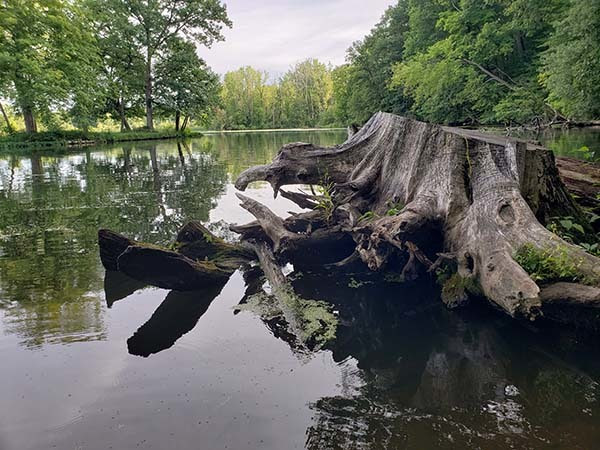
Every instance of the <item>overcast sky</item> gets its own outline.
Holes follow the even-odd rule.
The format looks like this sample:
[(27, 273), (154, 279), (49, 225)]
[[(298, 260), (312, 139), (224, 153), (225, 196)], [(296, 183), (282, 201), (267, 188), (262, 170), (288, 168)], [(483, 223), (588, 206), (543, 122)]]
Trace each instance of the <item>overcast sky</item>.
[(215, 71), (221, 74), (248, 65), (267, 71), (274, 76), (280, 75), (296, 62), (312, 57), (337, 65), (344, 63), (346, 50), (353, 42), (364, 37), (378, 21), (388, 6), (396, 0), (226, 0), (229, 18), (233, 21), (233, 28), (225, 30), (225, 42), (216, 43), (211, 49), (200, 48), (199, 53)]

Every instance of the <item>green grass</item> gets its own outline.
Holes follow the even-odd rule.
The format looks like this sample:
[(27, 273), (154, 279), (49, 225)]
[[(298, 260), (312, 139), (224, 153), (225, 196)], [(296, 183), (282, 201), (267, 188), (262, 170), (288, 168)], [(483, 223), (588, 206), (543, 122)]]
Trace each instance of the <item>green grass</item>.
[(6, 136), (0, 137), (0, 150), (9, 150), (28, 149), (44, 147), (57, 147), (62, 148), (83, 146), (97, 144), (132, 141), (166, 139), (199, 136), (202, 134), (191, 132), (159, 131), (104, 132), (89, 132), (77, 130), (62, 130), (60, 131), (47, 131), (35, 133), (16, 133)]

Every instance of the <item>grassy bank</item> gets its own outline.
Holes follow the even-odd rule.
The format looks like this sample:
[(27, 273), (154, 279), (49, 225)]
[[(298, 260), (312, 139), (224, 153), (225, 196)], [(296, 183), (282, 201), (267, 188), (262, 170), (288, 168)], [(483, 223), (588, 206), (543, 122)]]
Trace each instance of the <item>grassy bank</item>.
[(67, 131), (52, 131), (33, 133), (16, 133), (6, 136), (0, 137), (0, 150), (12, 150), (42, 148), (61, 148), (78, 147), (100, 144), (133, 141), (171, 139), (185, 137), (198, 137), (203, 134), (196, 132), (156, 131), (107, 132), (88, 132), (76, 130), (71, 130)]

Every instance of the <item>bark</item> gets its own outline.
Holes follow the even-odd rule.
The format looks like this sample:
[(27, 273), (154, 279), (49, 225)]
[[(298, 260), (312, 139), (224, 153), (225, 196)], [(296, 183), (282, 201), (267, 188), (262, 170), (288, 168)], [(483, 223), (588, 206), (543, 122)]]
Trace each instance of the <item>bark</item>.
[[(153, 91), (152, 68), (152, 57), (150, 47), (148, 47), (146, 59), (145, 82), (145, 94), (146, 116), (146, 126), (148, 130), (154, 130), (153, 119)], [(149, 36), (147, 40), (149, 42)]]
[[(297, 224), (305, 219), (306, 227), (300, 230), (291, 228), (291, 220), (281, 220), (261, 204), (241, 195), (242, 205), (257, 218), (257, 223), (232, 228), (244, 237), (255, 236), (272, 243), (275, 254), (296, 263), (293, 257), (298, 251), (343, 235), (351, 238), (353, 245), (347, 248), (347, 257), (357, 256), (372, 271), (392, 271), (408, 279), (424, 273), (433, 266), (438, 253), (453, 254), (459, 276), (477, 289), (494, 305), (511, 315), (533, 319), (542, 314), (544, 297), (539, 286), (514, 259), (514, 254), (526, 243), (540, 249), (564, 252), (567, 258), (575, 262), (582, 278), (597, 285), (600, 276), (600, 260), (554, 235), (541, 224), (556, 216), (572, 216), (584, 224), (585, 216), (562, 182), (551, 151), (524, 141), (455, 128), (432, 125), (389, 114), (378, 113), (357, 133), (344, 144), (331, 148), (321, 148), (310, 144), (296, 143), (284, 146), (272, 163), (247, 170), (237, 180), (236, 187), (242, 191), (253, 181), (269, 181), (277, 195), (282, 186), (294, 184), (332, 185), (331, 202), (310, 213), (298, 215), (292, 220)], [(579, 299), (584, 303), (589, 296), (587, 288), (582, 287)]]
[(0, 111), (6, 123), (6, 128), (9, 133), (12, 133), (14, 130), (7, 115), (3, 106), (1, 102), (0, 103)]
[(180, 130), (180, 121), (181, 113), (178, 109), (175, 113), (175, 130), (178, 131)]
[(121, 272), (129, 277), (145, 284), (180, 291), (192, 291), (225, 282), (234, 271), (253, 258), (253, 252), (240, 246), (226, 243), (211, 233), (199, 223), (191, 222), (182, 228), (172, 249), (137, 242), (110, 230), (100, 230), (98, 235), (101, 261), (107, 270)]
[(120, 125), (121, 131), (131, 131), (131, 128), (127, 120), (125, 113), (125, 109), (124, 104), (122, 99), (120, 99), (117, 106), (119, 114), (120, 120)]
[[(589, 209), (596, 214), (600, 216), (600, 164), (566, 157), (558, 157), (556, 161), (560, 176), (562, 180), (570, 192), (577, 197), (577, 202), (581, 205)], [(600, 227), (600, 222), (596, 224)]]
[(28, 106), (23, 106), (22, 109), (26, 132), (29, 133), (37, 133), (37, 125), (33, 111), (32, 107)]
[(184, 131), (187, 127), (189, 123), (189, 116), (185, 116), (184, 119), (183, 123), (181, 127), (181, 131)]

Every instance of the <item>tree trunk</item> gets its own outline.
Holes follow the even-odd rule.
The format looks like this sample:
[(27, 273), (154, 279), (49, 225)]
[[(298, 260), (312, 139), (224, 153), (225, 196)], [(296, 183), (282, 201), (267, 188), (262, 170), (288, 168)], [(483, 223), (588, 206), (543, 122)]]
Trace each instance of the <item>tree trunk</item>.
[(181, 127), (181, 131), (185, 131), (189, 123), (189, 116), (185, 116), (183, 123)]
[[(242, 206), (253, 214), (259, 221), (244, 227), (233, 227), (245, 237), (257, 236), (272, 244), (276, 255), (294, 262), (295, 257), (320, 240), (340, 239), (340, 234), (350, 236), (354, 244), (347, 251), (347, 258), (335, 267), (359, 260), (372, 271), (391, 271), (406, 280), (436, 269), (446, 260), (454, 260), (459, 289), (447, 299), (449, 304), (466, 296), (465, 286), (478, 291), (494, 305), (511, 315), (533, 319), (542, 314), (546, 303), (557, 304), (554, 283), (564, 279), (548, 279), (546, 284), (535, 281), (514, 259), (516, 253), (526, 245), (547, 254), (559, 256), (576, 267), (579, 282), (593, 285), (579, 289), (570, 289), (568, 303), (598, 307), (598, 302), (589, 302), (600, 290), (600, 260), (553, 234), (541, 224), (556, 216), (570, 216), (580, 223), (588, 223), (561, 181), (552, 151), (518, 140), (484, 134), (473, 131), (427, 124), (389, 114), (378, 113), (356, 134), (339, 147), (325, 148), (300, 143), (285, 145), (271, 164), (250, 169), (241, 174), (236, 183), (237, 188), (243, 190), (253, 181), (269, 181), (277, 195), (282, 186), (292, 184), (318, 184), (328, 187), (316, 210), (293, 217), (296, 223), (305, 219), (306, 229), (294, 229), (259, 203), (242, 196)], [(553, 295), (544, 295), (544, 290), (551, 290)]]
[(147, 55), (146, 67), (145, 76), (145, 94), (146, 116), (146, 126), (148, 130), (154, 130), (153, 119), (153, 101), (152, 94), (153, 96), (152, 75), (152, 59), (151, 54), (149, 49)]
[(37, 124), (34, 115), (32, 107), (28, 106), (23, 106), (22, 111), (24, 119), (25, 127), (27, 133), (37, 133)]
[(7, 115), (3, 106), (1, 102), (0, 103), (0, 111), (6, 123), (6, 128), (9, 133), (13, 133), (14, 130)]
[(117, 106), (120, 118), (120, 128), (121, 132), (126, 131), (131, 131), (131, 128), (127, 120), (125, 113), (125, 109), (123, 99), (122, 101), (122, 98), (118, 100), (118, 104)]
[(181, 113), (178, 109), (175, 113), (175, 130), (178, 131), (180, 130), (180, 121)]

